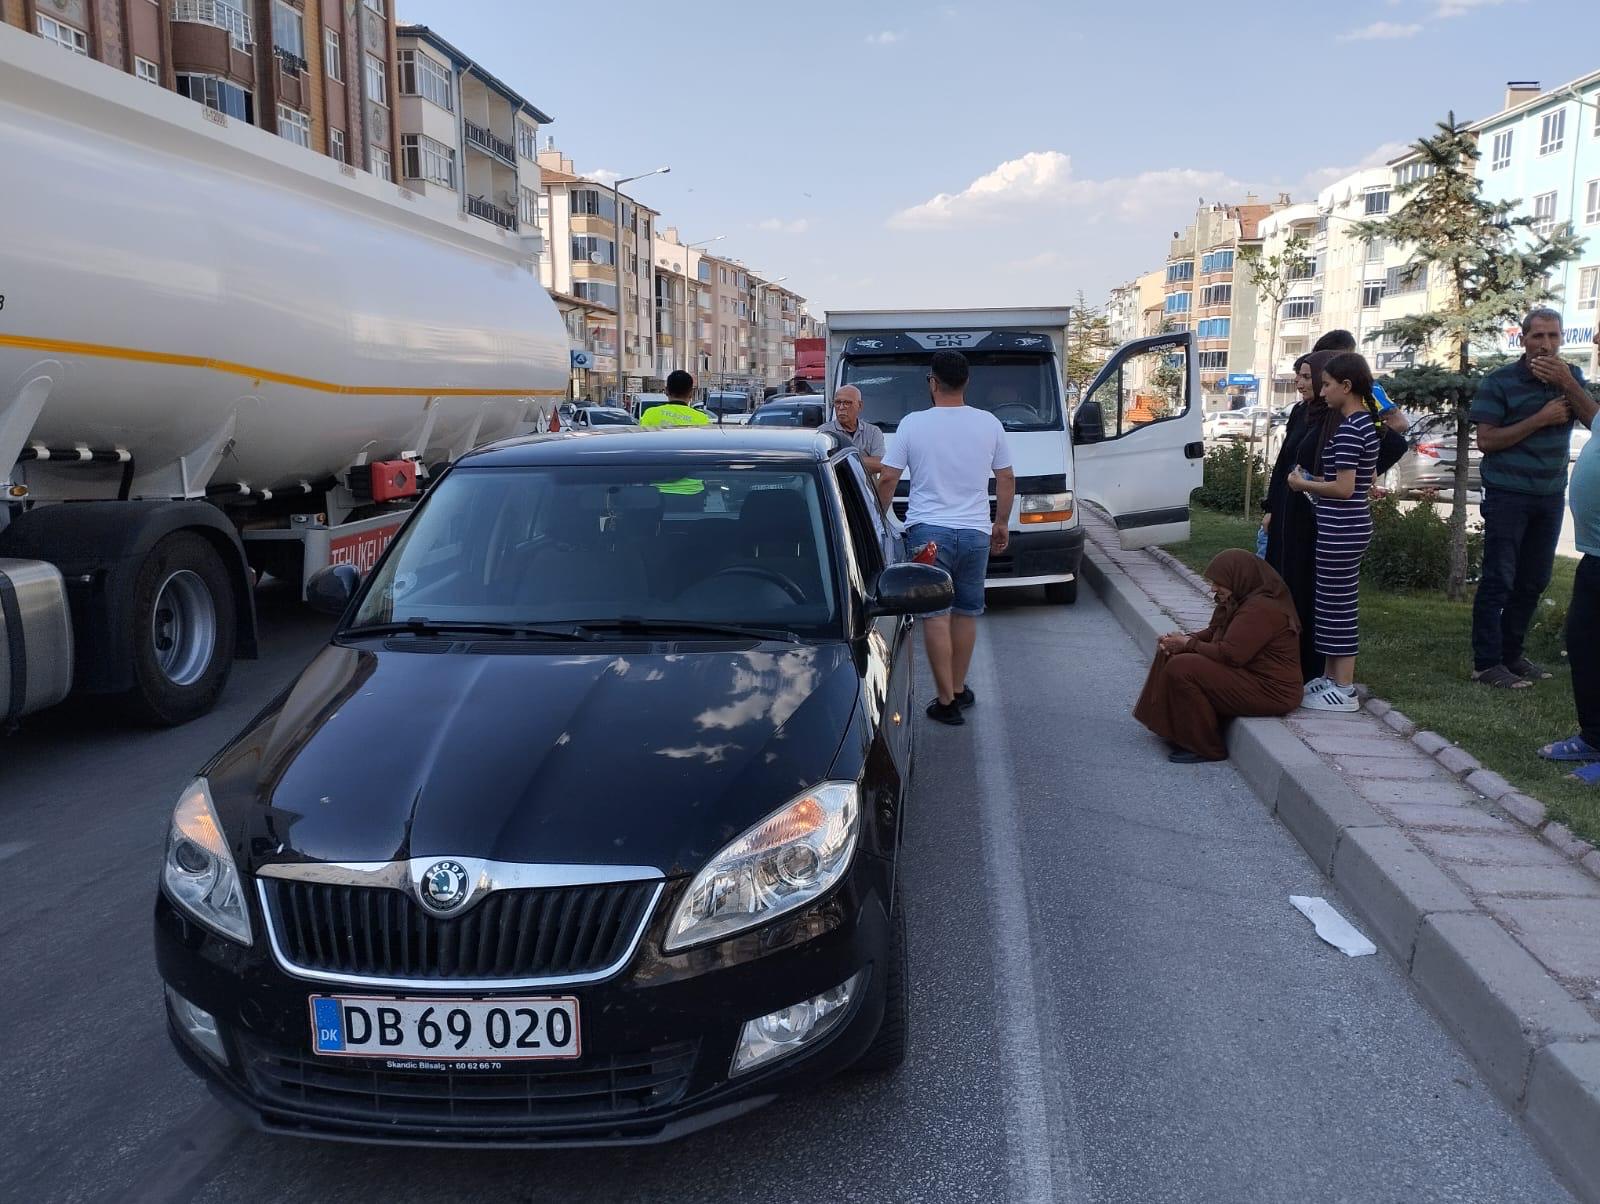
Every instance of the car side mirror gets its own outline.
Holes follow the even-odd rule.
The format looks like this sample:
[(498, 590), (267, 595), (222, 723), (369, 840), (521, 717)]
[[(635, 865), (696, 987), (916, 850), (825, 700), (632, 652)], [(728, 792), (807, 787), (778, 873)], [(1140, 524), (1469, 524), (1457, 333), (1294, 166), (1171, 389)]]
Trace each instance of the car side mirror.
[(313, 574), (306, 585), (306, 600), (308, 605), (317, 612), (337, 617), (343, 614), (360, 586), (361, 574), (355, 566), (347, 564), (334, 564), (326, 567)]
[(1081, 403), (1073, 419), (1072, 428), (1073, 443), (1083, 444), (1104, 441), (1104, 429), (1103, 414), (1099, 401), (1087, 400)]
[(953, 582), (948, 572), (938, 566), (911, 562), (889, 564), (880, 573), (868, 608), (872, 616), (901, 614), (906, 615), (924, 614), (949, 608), (954, 596)]

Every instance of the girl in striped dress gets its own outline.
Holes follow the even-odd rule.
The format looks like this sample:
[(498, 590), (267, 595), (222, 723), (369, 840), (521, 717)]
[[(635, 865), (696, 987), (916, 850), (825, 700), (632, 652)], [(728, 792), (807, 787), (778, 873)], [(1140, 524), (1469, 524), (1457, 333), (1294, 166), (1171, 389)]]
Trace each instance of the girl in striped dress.
[(1307, 494), (1316, 505), (1315, 624), (1316, 647), (1325, 657), (1325, 676), (1306, 685), (1302, 706), (1314, 710), (1355, 711), (1359, 707), (1354, 688), (1355, 659), (1358, 649), (1359, 564), (1372, 539), (1372, 522), (1367, 496), (1374, 477), (1380, 441), (1369, 410), (1373, 402), (1373, 377), (1365, 359), (1355, 352), (1339, 353), (1324, 365), (1322, 396), (1328, 407), (1329, 434), (1322, 450), (1320, 479), (1293, 474), (1286, 483), (1291, 490)]

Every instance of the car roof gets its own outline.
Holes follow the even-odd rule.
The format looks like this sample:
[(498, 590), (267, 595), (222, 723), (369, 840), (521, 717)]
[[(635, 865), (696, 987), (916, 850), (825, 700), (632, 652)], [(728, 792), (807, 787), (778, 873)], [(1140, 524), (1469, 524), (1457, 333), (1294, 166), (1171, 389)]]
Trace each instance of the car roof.
[(787, 428), (752, 428), (742, 425), (708, 425), (647, 431), (634, 427), (606, 427), (587, 432), (536, 435), (498, 441), (468, 453), (456, 462), (461, 467), (521, 467), (625, 461), (642, 463), (685, 462), (708, 464), (753, 461), (796, 464), (824, 462), (846, 448), (830, 436), (816, 431)]

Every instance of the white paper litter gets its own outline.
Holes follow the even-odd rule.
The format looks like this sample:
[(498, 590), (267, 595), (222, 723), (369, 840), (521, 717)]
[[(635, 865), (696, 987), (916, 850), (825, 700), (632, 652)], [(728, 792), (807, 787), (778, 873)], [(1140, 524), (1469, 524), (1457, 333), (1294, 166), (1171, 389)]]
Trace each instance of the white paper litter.
[(1352, 957), (1371, 955), (1376, 952), (1376, 946), (1349, 923), (1322, 897), (1289, 896), (1291, 904), (1314, 923), (1316, 934), (1324, 941)]

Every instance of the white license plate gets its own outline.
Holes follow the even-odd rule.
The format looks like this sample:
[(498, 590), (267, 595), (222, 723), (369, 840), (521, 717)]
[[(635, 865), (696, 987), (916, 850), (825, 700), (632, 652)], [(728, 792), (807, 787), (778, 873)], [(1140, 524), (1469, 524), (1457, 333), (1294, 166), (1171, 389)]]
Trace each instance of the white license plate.
[(339, 996), (312, 996), (309, 1001), (314, 1054), (374, 1058), (402, 1057), (445, 1062), (562, 1059), (578, 1058), (581, 1052), (578, 999), (569, 996), (483, 1000), (452, 998), (404, 999)]

